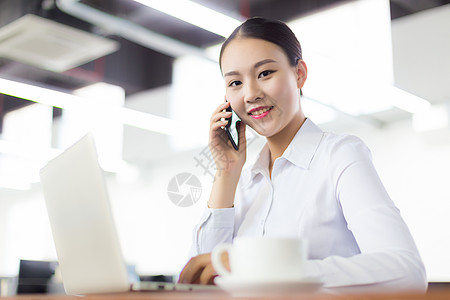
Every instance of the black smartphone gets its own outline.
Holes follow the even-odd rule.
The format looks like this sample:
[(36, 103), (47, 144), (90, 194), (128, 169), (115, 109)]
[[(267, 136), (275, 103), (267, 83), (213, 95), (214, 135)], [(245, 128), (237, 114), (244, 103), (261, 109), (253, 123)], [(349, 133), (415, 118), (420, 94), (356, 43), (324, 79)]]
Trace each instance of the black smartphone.
[(236, 151), (238, 151), (239, 147), (239, 143), (238, 126), (236, 122), (241, 121), (237, 114), (232, 110), (231, 106), (226, 109), (226, 111), (232, 112), (231, 118), (227, 118), (228, 123), (227, 124), (224, 128), (227, 134), (228, 138)]

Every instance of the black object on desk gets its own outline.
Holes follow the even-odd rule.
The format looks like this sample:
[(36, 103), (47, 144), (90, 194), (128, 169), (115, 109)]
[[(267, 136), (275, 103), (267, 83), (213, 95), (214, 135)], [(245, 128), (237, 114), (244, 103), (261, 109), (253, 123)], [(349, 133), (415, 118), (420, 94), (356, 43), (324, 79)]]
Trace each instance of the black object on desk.
[(21, 260), (20, 262), (18, 279), (17, 294), (43, 293), (47, 293), (48, 289), (48, 283), (53, 275), (54, 275), (57, 262), (43, 261)]

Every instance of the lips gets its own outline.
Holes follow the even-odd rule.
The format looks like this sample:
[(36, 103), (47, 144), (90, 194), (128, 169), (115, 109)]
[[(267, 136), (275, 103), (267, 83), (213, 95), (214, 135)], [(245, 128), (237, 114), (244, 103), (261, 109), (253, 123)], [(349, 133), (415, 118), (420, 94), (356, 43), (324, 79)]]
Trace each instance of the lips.
[(261, 107), (258, 107), (253, 109), (249, 111), (248, 115), (255, 119), (259, 119), (263, 118), (269, 114), (270, 112), (274, 107), (275, 106), (265, 106)]

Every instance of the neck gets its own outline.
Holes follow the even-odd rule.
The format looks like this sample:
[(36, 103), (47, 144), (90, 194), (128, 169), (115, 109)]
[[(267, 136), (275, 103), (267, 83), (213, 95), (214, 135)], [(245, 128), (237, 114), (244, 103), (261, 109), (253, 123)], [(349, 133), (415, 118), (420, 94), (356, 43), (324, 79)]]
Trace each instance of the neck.
[(268, 146), (270, 150), (270, 154), (271, 156), (269, 164), (269, 170), (271, 174), (273, 164), (275, 160), (279, 157), (281, 157), (284, 152), (289, 145), (296, 134), (303, 124), (306, 118), (302, 113), (296, 117), (282, 130), (278, 133), (270, 137), (267, 137)]

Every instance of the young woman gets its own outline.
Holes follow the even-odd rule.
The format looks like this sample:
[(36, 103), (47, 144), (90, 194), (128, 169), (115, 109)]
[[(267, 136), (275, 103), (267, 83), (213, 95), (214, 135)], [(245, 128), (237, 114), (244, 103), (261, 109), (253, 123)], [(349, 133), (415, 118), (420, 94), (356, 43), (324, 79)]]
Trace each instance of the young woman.
[[(193, 257), (187, 264), (180, 275), (180, 282), (211, 284), (216, 275), (211, 264), (210, 253), (216, 245), (244, 236), (292, 237), (308, 239), (309, 245), (309, 258), (305, 268), (307, 276), (320, 277), (325, 287), (334, 289), (345, 288), (408, 289), (424, 291), (427, 284), (424, 266), (408, 229), (380, 180), (372, 163), (370, 151), (359, 138), (348, 135), (340, 135), (324, 132), (305, 116), (301, 108), (300, 91), (307, 79), (307, 68), (302, 56), (300, 44), (291, 30), (282, 22), (253, 17), (239, 26), (223, 44), (220, 56), (220, 64), (226, 87), (226, 101), (215, 110), (210, 120), (210, 147), (218, 170), (205, 213), (194, 231)], [(268, 141), (253, 166), (242, 172), (246, 157), (245, 126), (250, 126)], [(230, 106), (243, 120), (239, 129), (240, 147), (237, 152), (226, 139), (223, 127), (231, 113), (223, 111)]]

